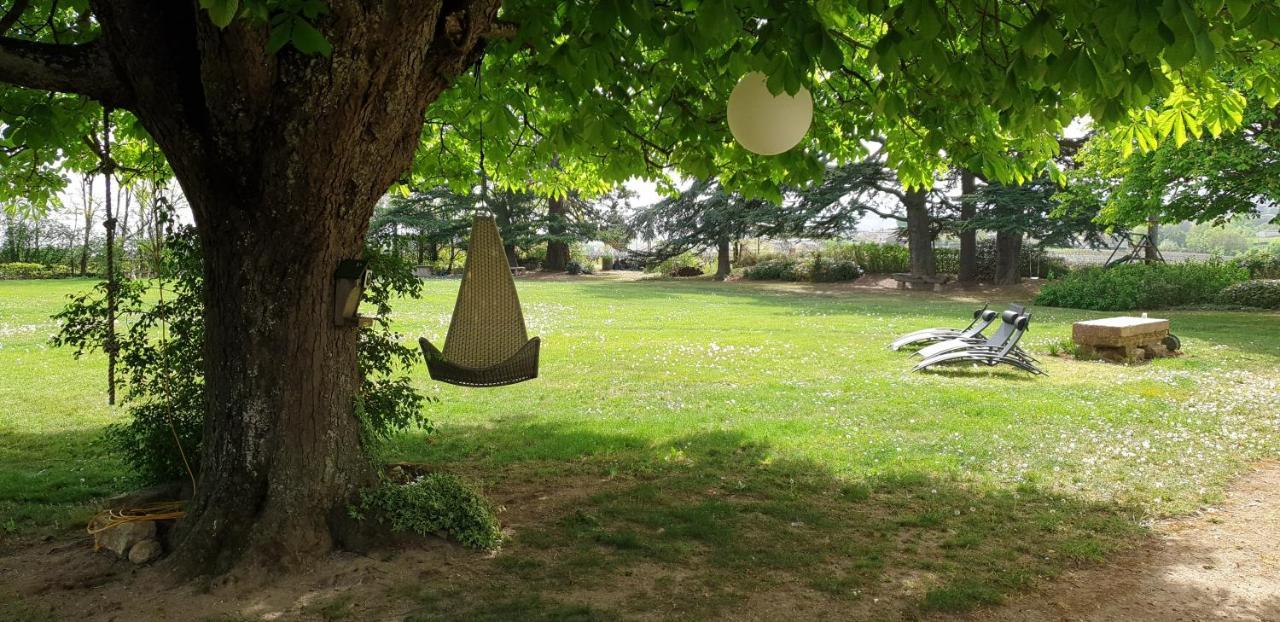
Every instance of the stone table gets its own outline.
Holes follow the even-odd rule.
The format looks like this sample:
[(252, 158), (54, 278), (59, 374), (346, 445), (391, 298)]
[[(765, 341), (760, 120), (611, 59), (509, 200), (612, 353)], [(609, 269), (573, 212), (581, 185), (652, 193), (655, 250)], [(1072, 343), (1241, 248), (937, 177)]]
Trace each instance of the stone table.
[(1168, 319), (1122, 316), (1096, 320), (1076, 322), (1073, 326), (1073, 341), (1078, 347), (1078, 355), (1082, 358), (1100, 358), (1115, 362), (1135, 362), (1152, 358), (1172, 355), (1176, 350), (1176, 341), (1170, 338)]

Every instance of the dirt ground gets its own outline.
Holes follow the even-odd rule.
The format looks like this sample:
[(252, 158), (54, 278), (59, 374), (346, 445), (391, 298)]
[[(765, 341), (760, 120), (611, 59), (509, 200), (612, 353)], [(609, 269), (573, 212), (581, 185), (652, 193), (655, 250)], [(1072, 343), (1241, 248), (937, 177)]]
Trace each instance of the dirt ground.
[(1001, 606), (958, 618), (962, 620), (1039, 622), (1078, 621), (1151, 621), (1170, 622), (1224, 620), (1247, 622), (1280, 620), (1280, 463), (1264, 463), (1237, 479), (1222, 505), (1192, 516), (1159, 524), (1151, 541), (1101, 566), (1072, 572), (1052, 583)]
[[(413, 586), (466, 585), (476, 580), (475, 554), (439, 540), (428, 547), (372, 555), (336, 554), (312, 570), (265, 586), (258, 582), (218, 581), (213, 583), (174, 585), (163, 565), (141, 568), (92, 552), (85, 539), (30, 543), (0, 552), (0, 620), (132, 621), (166, 620), (273, 621), (312, 620), (400, 620), (423, 604), (414, 601)], [(1150, 540), (1097, 566), (1075, 571), (1001, 606), (954, 617), (940, 616), (931, 619), (974, 622), (1280, 620), (1280, 461), (1262, 464), (1238, 478), (1221, 506), (1157, 525)], [(814, 594), (792, 594), (793, 602), (784, 591), (747, 600), (734, 619), (777, 619), (803, 611), (830, 619), (882, 619), (904, 609), (887, 602), (803, 602)], [(575, 486), (507, 491), (499, 501), (526, 511), (504, 515), (504, 522), (515, 531), (559, 513), (596, 484), (584, 481)], [(584, 600), (608, 600), (609, 594), (581, 594)], [(17, 607), (5, 607), (4, 599), (19, 598)], [(626, 587), (614, 586), (612, 598)]]

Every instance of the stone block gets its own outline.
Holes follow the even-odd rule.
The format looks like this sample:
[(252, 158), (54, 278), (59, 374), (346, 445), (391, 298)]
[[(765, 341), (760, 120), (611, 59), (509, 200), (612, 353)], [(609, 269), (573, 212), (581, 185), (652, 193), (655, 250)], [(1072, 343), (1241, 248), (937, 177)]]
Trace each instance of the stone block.
[(157, 528), (154, 521), (131, 521), (118, 524), (96, 534), (96, 542), (98, 546), (108, 549), (121, 558), (127, 557), (130, 551), (137, 543), (147, 540), (152, 540), (156, 538)]
[(141, 565), (148, 563), (160, 557), (163, 551), (161, 544), (156, 539), (149, 539), (136, 543), (129, 551), (128, 558), (130, 562)]

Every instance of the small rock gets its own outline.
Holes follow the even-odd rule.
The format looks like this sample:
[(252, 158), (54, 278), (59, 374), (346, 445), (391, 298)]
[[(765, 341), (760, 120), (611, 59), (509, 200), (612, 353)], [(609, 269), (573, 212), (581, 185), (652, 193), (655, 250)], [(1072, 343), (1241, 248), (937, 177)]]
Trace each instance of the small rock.
[(129, 551), (128, 557), (129, 561), (135, 564), (145, 564), (158, 558), (162, 553), (162, 548), (160, 542), (154, 539), (148, 539), (136, 543)]
[(97, 545), (112, 551), (119, 557), (124, 558), (137, 543), (147, 540), (154, 540), (156, 536), (156, 524), (152, 521), (131, 521), (116, 525), (97, 534)]

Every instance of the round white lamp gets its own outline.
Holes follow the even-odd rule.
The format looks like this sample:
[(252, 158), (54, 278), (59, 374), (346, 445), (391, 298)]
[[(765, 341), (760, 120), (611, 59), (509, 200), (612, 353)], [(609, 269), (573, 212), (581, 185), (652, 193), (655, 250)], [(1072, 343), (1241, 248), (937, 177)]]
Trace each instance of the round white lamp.
[(803, 87), (794, 95), (788, 95), (784, 92), (776, 96), (770, 93), (766, 85), (767, 76), (760, 72), (751, 72), (741, 78), (728, 99), (728, 122), (732, 134), (739, 144), (748, 150), (761, 155), (774, 155), (782, 153), (796, 146), (805, 135), (812, 121), (813, 103), (810, 93)]

